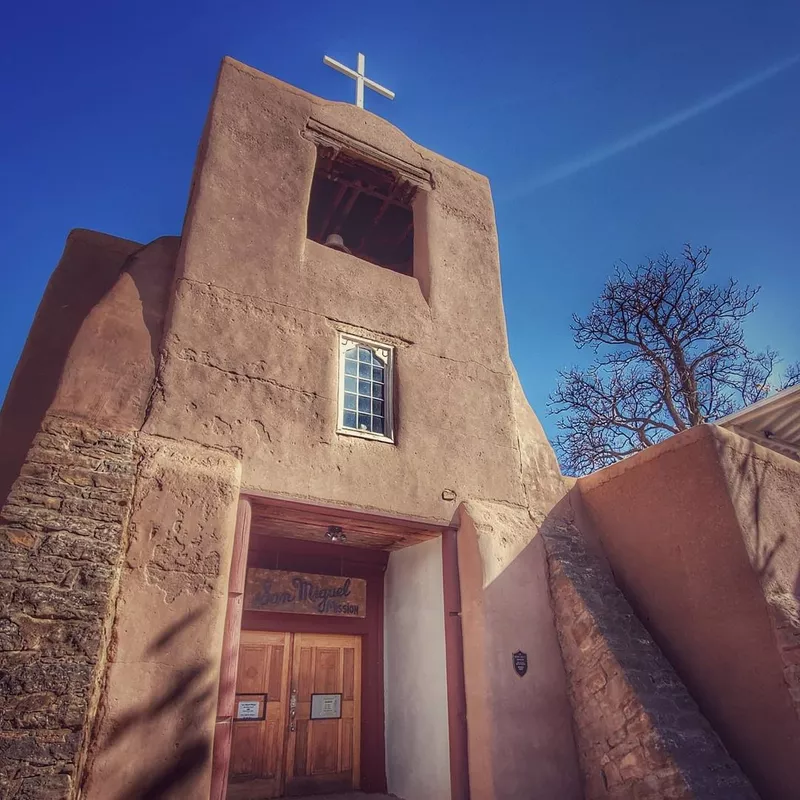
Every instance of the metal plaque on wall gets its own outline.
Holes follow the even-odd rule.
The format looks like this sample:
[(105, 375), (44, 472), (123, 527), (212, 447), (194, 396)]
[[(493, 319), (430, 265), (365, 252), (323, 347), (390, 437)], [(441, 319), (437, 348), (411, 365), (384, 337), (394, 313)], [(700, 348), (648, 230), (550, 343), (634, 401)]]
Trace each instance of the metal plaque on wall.
[(512, 660), (515, 672), (522, 678), (526, 673), (528, 668), (528, 658), (526, 653), (522, 651), (518, 651), (512, 654)]
[(311, 704), (310, 719), (337, 719), (341, 718), (341, 694), (311, 694)]
[(289, 613), (359, 617), (366, 617), (366, 579), (313, 574), (255, 568), (249, 568), (247, 574), (244, 603), (244, 609)]
[(266, 717), (266, 709), (268, 698), (267, 694), (236, 694), (235, 717), (235, 721), (263, 721)]

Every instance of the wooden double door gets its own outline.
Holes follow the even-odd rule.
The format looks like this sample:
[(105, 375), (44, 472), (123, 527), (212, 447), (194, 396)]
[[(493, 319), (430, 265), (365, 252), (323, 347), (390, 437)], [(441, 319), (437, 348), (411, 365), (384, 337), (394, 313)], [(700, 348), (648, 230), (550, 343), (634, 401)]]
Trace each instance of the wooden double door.
[(235, 709), (228, 793), (229, 800), (251, 800), (359, 789), (361, 696), (361, 640), (359, 636), (346, 635), (242, 631), (239, 652)]

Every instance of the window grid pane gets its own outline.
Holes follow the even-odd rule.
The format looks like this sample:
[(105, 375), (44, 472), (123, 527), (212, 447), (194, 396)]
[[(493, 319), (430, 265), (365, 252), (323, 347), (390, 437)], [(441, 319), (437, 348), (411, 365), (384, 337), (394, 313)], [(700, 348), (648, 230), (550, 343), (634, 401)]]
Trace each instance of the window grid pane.
[(347, 348), (345, 352), (345, 387), (343, 417), (343, 427), (383, 435), (385, 434), (385, 412), (384, 397), (385, 363), (369, 348), (362, 345)]

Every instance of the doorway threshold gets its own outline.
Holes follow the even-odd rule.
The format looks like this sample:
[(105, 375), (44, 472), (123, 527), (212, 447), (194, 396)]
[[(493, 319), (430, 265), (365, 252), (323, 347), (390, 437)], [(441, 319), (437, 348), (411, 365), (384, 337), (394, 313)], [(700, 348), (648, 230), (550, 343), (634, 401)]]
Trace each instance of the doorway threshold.
[(403, 800), (395, 795), (365, 793), (356, 791), (354, 792), (319, 795), (310, 795), (297, 798), (293, 798), (293, 800)]
[[(306, 795), (291, 798), (291, 800), (403, 800), (395, 795), (367, 793), (359, 791), (341, 793)], [(258, 792), (257, 781), (249, 784), (230, 784), (228, 788), (227, 800), (260, 800), (262, 796), (266, 797), (269, 795), (262, 795)]]

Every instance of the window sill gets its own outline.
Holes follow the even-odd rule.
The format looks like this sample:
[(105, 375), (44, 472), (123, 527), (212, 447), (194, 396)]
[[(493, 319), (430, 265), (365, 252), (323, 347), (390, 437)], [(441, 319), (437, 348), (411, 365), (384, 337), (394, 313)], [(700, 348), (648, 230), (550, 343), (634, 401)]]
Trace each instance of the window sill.
[(361, 431), (339, 427), (336, 431), (337, 435), (347, 436), (391, 444), (395, 444), (394, 439), (386, 436), (365, 431)]

